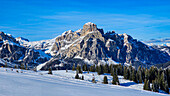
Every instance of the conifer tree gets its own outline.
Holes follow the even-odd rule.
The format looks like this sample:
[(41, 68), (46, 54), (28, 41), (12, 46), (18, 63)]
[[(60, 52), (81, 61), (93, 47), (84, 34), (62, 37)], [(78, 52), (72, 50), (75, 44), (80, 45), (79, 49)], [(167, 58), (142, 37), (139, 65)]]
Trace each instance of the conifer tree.
[(109, 68), (108, 64), (105, 64), (104, 67), (104, 73), (109, 73)]
[(117, 74), (117, 72), (113, 72), (112, 75), (113, 73), (113, 77), (112, 84), (117, 85), (121, 84), (119, 82), (119, 80)]
[(136, 83), (138, 83), (136, 76), (136, 71), (133, 67), (132, 72), (132, 80)]
[(98, 75), (104, 74), (103, 73), (103, 66), (101, 64), (98, 68)]
[(77, 65), (77, 69), (76, 67), (77, 72), (82, 74), (82, 70), (80, 65)]
[(20, 67), (20, 69), (25, 69), (25, 68), (24, 64), (21, 64)]
[(149, 72), (147, 68), (145, 71), (145, 79), (147, 79), (148, 81), (149, 77)]
[(139, 69), (138, 74), (139, 83), (142, 83), (142, 73)]
[(124, 66), (124, 79), (127, 79), (127, 74), (128, 76), (127, 72), (127, 68), (128, 67)]
[(149, 80), (147, 81), (146, 90), (151, 91), (150, 84)]
[(95, 77), (92, 78), (92, 83), (96, 83)]
[(157, 79), (155, 80), (153, 80), (152, 83), (152, 91), (155, 92), (159, 92), (159, 88), (158, 81)]
[(52, 69), (50, 68), (49, 67), (48, 74), (51, 74), (52, 76)]
[(78, 73), (79, 72), (76, 72), (75, 79), (80, 79)]
[(17, 69), (17, 66), (15, 64), (14, 68)]
[(106, 75), (105, 77), (104, 75), (103, 84), (108, 84), (108, 80)]
[(83, 74), (81, 80), (84, 80), (84, 77)]
[(7, 62), (5, 62), (5, 66), (7, 69)]
[(72, 69), (72, 71), (75, 71), (75, 64), (73, 64)]
[(150, 88), (150, 84), (149, 80), (145, 79), (144, 84), (144, 85), (143, 89), (146, 90), (150, 91), (151, 89)]
[(160, 80), (160, 89), (165, 91), (165, 92), (169, 93), (168, 84), (167, 78), (165, 72), (162, 72)]
[(88, 71), (88, 69), (87, 64), (84, 64), (83, 67), (83, 71)]

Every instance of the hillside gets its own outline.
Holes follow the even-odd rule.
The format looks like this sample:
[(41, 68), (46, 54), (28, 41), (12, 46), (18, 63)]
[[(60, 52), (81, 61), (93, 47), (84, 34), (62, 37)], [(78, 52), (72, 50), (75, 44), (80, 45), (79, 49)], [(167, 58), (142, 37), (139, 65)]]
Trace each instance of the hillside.
[[(52, 73), (55, 75), (48, 75), (46, 71), (35, 72), (23, 70), (22, 69), (23, 73), (19, 73), (22, 71), (20, 69), (18, 74), (17, 72), (16, 74), (16, 70), (15, 68), (12, 72), (11, 69), (7, 69), (7, 70), (4, 68), (0, 68), (0, 80), (1, 90), (0, 95), (3, 96), (51, 96), (81, 96), (95, 96), (96, 94), (99, 96), (118, 96), (118, 95), (122, 96), (126, 95), (127, 96), (137, 96), (135, 95), (142, 96), (159, 96), (163, 95), (166, 96), (166, 94), (157, 93), (138, 89), (138, 90), (132, 88), (121, 86), (108, 84), (106, 85), (99, 83), (95, 84), (88, 81), (85, 81), (92, 78), (92, 74), (86, 75), (85, 74), (87, 73), (84, 73), (86, 79), (86, 80), (83, 81), (81, 80), (76, 80), (70, 76), (72, 76), (76, 74), (70, 70), (67, 74), (65, 71), (57, 71)], [(127, 80), (126, 82), (123, 82), (128, 84)], [(133, 84), (134, 83), (129, 83), (129, 84)]]

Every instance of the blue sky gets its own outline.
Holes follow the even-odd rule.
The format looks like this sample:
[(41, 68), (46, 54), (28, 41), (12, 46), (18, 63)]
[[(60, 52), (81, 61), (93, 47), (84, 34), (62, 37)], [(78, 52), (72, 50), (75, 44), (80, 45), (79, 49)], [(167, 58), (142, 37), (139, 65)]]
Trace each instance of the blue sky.
[(71, 30), (75, 31), (81, 28), (84, 24), (88, 22), (92, 22), (98, 25), (98, 28), (103, 28), (105, 32), (109, 31), (114, 30), (119, 34), (126, 33), (139, 40), (145, 40), (165, 38), (170, 38), (170, 0), (0, 0), (0, 7), (1, 5), (0, 14), (1, 12), (0, 19), (0, 31), (11, 34), (16, 37), (22, 36), (30, 40), (30, 41), (34, 41), (54, 38), (64, 32), (64, 31)]

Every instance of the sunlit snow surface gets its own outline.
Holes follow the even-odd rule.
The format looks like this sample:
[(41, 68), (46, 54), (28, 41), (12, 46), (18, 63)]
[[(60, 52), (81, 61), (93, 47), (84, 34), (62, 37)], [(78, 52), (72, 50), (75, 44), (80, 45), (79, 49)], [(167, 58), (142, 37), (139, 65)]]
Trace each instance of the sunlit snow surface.
[[(12, 71), (9, 69), (6, 70), (5, 68), (0, 68), (0, 96), (156, 96), (165, 95), (169, 96), (170, 95), (147, 91), (141, 90), (141, 89), (143, 85), (141, 84), (136, 84), (128, 80), (124, 80), (123, 77), (119, 76), (119, 78), (121, 86), (115, 85), (110, 84), (112, 77), (108, 75), (109, 83), (109, 84), (105, 84), (107, 85), (101, 83), (102, 80), (104, 75), (97, 75), (97, 73), (89, 73), (83, 73), (85, 80), (78, 80), (74, 79), (75, 73), (75, 72), (69, 70), (66, 74), (66, 70), (58, 71), (53, 71), (53, 75), (48, 75), (46, 71), (32, 72), (34, 71), (26, 71), (24, 70), (22, 74), (20, 69), (18, 74), (17, 72), (16, 74), (16, 69)], [(94, 74), (95, 79), (99, 82), (96, 84), (90, 82), (93, 76), (93, 74)], [(135, 85), (139, 87), (134, 87)], [(124, 86), (127, 85), (126, 87)]]

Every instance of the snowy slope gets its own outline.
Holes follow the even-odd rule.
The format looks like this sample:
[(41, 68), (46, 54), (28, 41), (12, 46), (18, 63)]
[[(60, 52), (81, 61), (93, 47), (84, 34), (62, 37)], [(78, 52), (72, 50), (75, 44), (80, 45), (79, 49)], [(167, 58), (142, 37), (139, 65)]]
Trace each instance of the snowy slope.
[(16, 70), (12, 71), (9, 69), (8, 68), (6, 72), (4, 68), (0, 68), (0, 86), (1, 84), (0, 91), (0, 96), (126, 96), (137, 96), (135, 95), (142, 96), (156, 96), (165, 95), (167, 94), (163, 94), (146, 91), (141, 90), (137, 90), (120, 86), (107, 84), (108, 85), (100, 84), (101, 83), (94, 84), (90, 82), (87, 81), (77, 80), (63, 76), (58, 75), (58, 72), (60, 72), (66, 75), (67, 74), (68, 75), (72, 73), (73, 72), (66, 73), (63, 71), (58, 71), (54, 72), (54, 75), (50, 75), (46, 74), (48, 72), (37, 72), (37, 73), (30, 71), (25, 71), (22, 73), (16, 73)]

